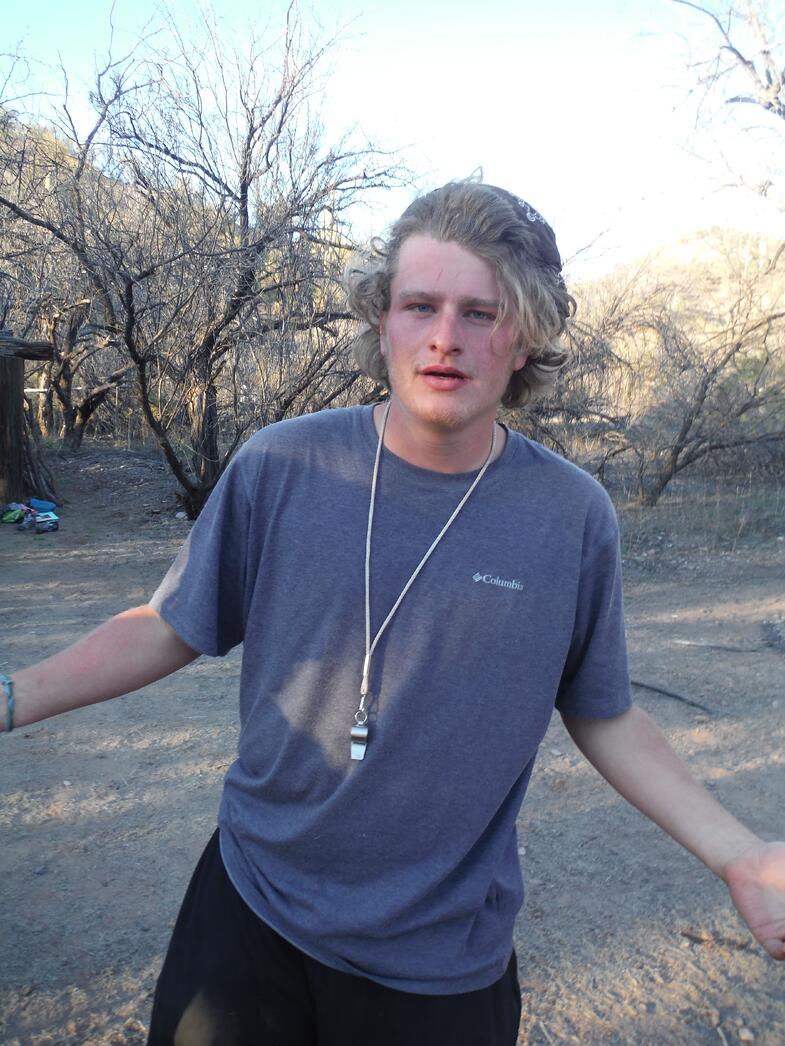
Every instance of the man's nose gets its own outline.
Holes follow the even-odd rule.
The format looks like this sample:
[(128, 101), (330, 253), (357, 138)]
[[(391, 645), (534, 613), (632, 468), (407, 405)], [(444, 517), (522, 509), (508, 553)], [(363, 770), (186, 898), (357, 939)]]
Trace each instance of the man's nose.
[(461, 351), (460, 325), (458, 316), (452, 311), (446, 309), (441, 311), (435, 316), (431, 331), (430, 346), (433, 350), (451, 354)]

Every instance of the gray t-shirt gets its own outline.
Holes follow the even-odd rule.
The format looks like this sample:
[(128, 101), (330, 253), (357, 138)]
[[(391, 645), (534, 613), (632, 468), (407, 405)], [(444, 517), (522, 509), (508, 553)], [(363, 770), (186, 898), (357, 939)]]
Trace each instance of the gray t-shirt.
[[(372, 664), (369, 746), (363, 762), (351, 762), (349, 734), (358, 701), (364, 650), (364, 552), (371, 477), (377, 438), (370, 406), (328, 411), (276, 424), (251, 437), (230, 465), (151, 602), (189, 645), (208, 655), (221, 655), (243, 641), (238, 756), (226, 777), (219, 818), (223, 859), (239, 894), (264, 921), (305, 952), (331, 966), (409, 992), (447, 994), (483, 988), (501, 976), (510, 957), (513, 922), (523, 898), (515, 823), (539, 745), (554, 709), (587, 718), (611, 717), (629, 708), (617, 527), (609, 497), (589, 475), (512, 431), (506, 445), (421, 573), (379, 643)], [(371, 586), (373, 636), (420, 559), (468, 487), (472, 474), (447, 475), (416, 468), (386, 451), (382, 455), (373, 534)]]

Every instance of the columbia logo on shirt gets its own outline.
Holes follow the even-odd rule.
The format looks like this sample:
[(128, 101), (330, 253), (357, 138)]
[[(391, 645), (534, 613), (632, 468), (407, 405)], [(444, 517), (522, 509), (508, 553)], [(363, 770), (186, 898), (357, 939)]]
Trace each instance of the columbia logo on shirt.
[(523, 590), (523, 585), (518, 579), (509, 580), (501, 578), (493, 574), (476, 572), (473, 576), (474, 583), (482, 583), (504, 588), (515, 591), (519, 591)]

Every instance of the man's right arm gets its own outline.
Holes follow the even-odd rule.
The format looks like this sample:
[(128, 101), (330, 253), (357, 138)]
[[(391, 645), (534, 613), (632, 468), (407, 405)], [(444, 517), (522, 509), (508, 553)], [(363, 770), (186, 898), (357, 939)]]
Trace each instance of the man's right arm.
[[(61, 652), (43, 661), (15, 673), (13, 677), (15, 706), (14, 727), (20, 727), (74, 709), (128, 693), (166, 676), (192, 662), (200, 654), (188, 646), (151, 606), (145, 605), (124, 612), (112, 618)], [(5, 707), (0, 707), (0, 730), (5, 729)], [(4, 704), (0, 691), (0, 706)]]

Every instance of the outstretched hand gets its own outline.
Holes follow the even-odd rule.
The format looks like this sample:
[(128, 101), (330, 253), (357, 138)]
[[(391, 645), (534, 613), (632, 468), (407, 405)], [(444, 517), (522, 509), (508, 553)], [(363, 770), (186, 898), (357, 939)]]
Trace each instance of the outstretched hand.
[(785, 960), (785, 842), (771, 842), (749, 851), (732, 860), (725, 866), (724, 877), (736, 908), (749, 927), (754, 937), (774, 959)]

